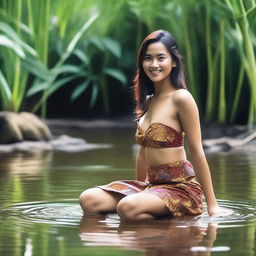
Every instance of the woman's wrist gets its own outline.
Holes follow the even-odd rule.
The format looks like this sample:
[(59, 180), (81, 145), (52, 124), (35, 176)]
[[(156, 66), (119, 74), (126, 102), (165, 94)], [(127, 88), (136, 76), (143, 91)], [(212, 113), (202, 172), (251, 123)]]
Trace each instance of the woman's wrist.
[(218, 208), (219, 207), (216, 199), (212, 200), (209, 204), (207, 201), (207, 206), (209, 215), (213, 215), (214, 213)]

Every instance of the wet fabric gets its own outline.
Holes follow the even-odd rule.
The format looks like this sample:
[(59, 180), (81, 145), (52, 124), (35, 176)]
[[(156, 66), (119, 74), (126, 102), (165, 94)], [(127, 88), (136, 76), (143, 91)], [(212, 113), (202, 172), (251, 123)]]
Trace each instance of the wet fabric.
[(188, 161), (182, 161), (184, 160), (154, 166), (150, 166), (148, 170), (148, 177), (146, 182), (142, 182), (134, 180), (125, 180), (115, 181), (103, 186), (97, 186), (106, 191), (116, 192), (126, 196), (140, 192), (144, 192), (153, 194), (159, 197), (163, 201), (170, 211), (173, 216), (178, 217), (188, 215), (198, 215), (202, 213), (202, 197), (201, 199), (202, 192), (200, 184), (195, 180), (195, 176), (192, 164)]
[(136, 132), (135, 137), (137, 141), (140, 145), (145, 147), (160, 148), (166, 148), (179, 147), (184, 145), (184, 134), (182, 133), (177, 132), (176, 130), (171, 127), (161, 123), (152, 123), (145, 132), (140, 126), (137, 127), (137, 131)]

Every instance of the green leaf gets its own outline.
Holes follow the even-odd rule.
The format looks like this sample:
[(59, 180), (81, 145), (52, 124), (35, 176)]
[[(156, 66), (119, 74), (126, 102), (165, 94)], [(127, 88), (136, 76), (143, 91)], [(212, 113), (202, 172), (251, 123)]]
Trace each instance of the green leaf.
[(248, 10), (247, 13), (247, 17), (250, 23), (253, 24), (252, 22), (255, 20), (256, 10), (256, 6), (254, 6), (254, 7)]
[(3, 22), (0, 22), (0, 30), (4, 32), (8, 37), (15, 45), (19, 45), (19, 47), (27, 50), (31, 55), (36, 56), (37, 56), (37, 52), (30, 46), (21, 40), (16, 32), (7, 24)]
[(85, 23), (75, 35), (69, 44), (66, 50), (59, 61), (57, 63), (55, 66), (57, 67), (62, 65), (71, 54), (75, 47), (78, 42), (84, 33), (97, 18), (98, 18), (99, 14), (97, 13), (96, 13), (88, 19)]
[(8, 22), (8, 23), (12, 23), (16, 25), (14, 26), (17, 26), (23, 31), (30, 36), (34, 35), (33, 34), (33, 33), (29, 27), (25, 24), (20, 21), (17, 20), (16, 17), (13, 17), (8, 14), (5, 9), (0, 8), (0, 15), (3, 21), (4, 20)]
[(87, 80), (83, 83), (77, 86), (73, 91), (71, 95), (71, 101), (73, 101), (77, 99), (87, 88), (90, 82), (89, 78), (88, 80)]
[(84, 71), (79, 67), (78, 67), (75, 65), (62, 65), (62, 66), (55, 68), (51, 70), (51, 73), (57, 76), (58, 75), (64, 73), (81, 73), (79, 72)]
[(49, 87), (50, 81), (46, 81), (36, 80), (33, 84), (32, 86), (27, 92), (26, 96), (29, 97), (30, 97), (42, 91), (43, 91)]
[(92, 90), (92, 92), (89, 107), (90, 105), (90, 109), (91, 108), (95, 105), (99, 90), (98, 85), (97, 83), (93, 83)]
[(94, 44), (96, 47), (102, 51), (106, 50), (105, 49), (105, 47), (102, 41), (102, 38), (96, 37), (94, 37), (90, 39), (90, 43)]
[(111, 38), (106, 37), (108, 38), (102, 38), (102, 42), (104, 45), (115, 57), (120, 58), (121, 56), (121, 48), (119, 43), (117, 43), (119, 42)]
[(25, 56), (25, 54), (21, 47), (17, 44), (11, 40), (7, 37), (3, 35), (0, 35), (0, 45), (7, 47), (13, 50), (19, 57), (24, 58)]
[(74, 55), (76, 55), (84, 64), (88, 65), (90, 62), (89, 57), (82, 51), (78, 49), (75, 49), (74, 51)]
[(56, 80), (55, 82), (50, 85), (48, 92), (48, 96), (52, 95), (54, 92), (60, 88), (65, 85), (69, 82), (73, 80), (79, 76), (77, 75), (71, 75), (73, 76), (69, 76), (61, 79)]
[(0, 69), (0, 80), (1, 88), (0, 86), (1, 95), (2, 95), (1, 99), (4, 103), (4, 104), (11, 100), (12, 94), (9, 87), (7, 82), (4, 76), (1, 71)]
[(42, 79), (44, 80), (48, 80), (50, 75), (51, 75), (46, 66), (41, 62), (39, 60), (27, 57), (23, 60), (22, 65), (29, 71), (37, 77)]
[(111, 68), (104, 68), (103, 71), (106, 75), (107, 74), (112, 77), (116, 79), (122, 83), (122, 84), (126, 84), (127, 82), (126, 76), (125, 76), (123, 72), (117, 69)]

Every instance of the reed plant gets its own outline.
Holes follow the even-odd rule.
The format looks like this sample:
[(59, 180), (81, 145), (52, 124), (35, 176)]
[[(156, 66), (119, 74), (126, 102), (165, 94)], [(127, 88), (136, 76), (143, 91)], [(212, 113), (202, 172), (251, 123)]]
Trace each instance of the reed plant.
[[(1, 58), (7, 59), (7, 63), (1, 62), (1, 71), (0, 75), (2, 103), (6, 108), (16, 104), (15, 110), (19, 109), (24, 99), (25, 93), (28, 89), (28, 97), (39, 94), (39, 100), (34, 110), (41, 108), (41, 113), (45, 116), (48, 98), (54, 93), (58, 93), (60, 88), (71, 83), (76, 86), (70, 97), (73, 101), (85, 93), (90, 93), (90, 100), (87, 104), (92, 107), (97, 104), (100, 95), (105, 113), (111, 113), (111, 105), (109, 92), (110, 82), (113, 78), (117, 80), (119, 84), (127, 84), (126, 76), (134, 74), (137, 49), (145, 35), (154, 30), (161, 29), (169, 30), (176, 37), (184, 57), (189, 89), (197, 102), (206, 122), (232, 123), (236, 122), (241, 118), (237, 114), (244, 110), (248, 114), (247, 123), (256, 123), (256, 71), (255, 50), (256, 40), (253, 28), (256, 24), (255, 5), (255, 0), (204, 0), (200, 1), (190, 0), (162, 0), (160, 5), (157, 0), (109, 0), (105, 1), (97, 0), (79, 0), (59, 1), (47, 0), (43, 3), (39, 0), (3, 0), (0, 12), (6, 23), (14, 32), (12, 37), (0, 28), (0, 54)], [(80, 33), (84, 23), (84, 17), (91, 17), (95, 13), (101, 13), (92, 26), (86, 29), (87, 38)], [(21, 97), (18, 103), (9, 104), (10, 98)], [(249, 102), (248, 108), (242, 106), (241, 102)], [(72, 40), (79, 37), (79, 43)], [(100, 56), (100, 61), (94, 61)], [(250, 90), (249, 96), (245, 91)], [(8, 47), (8, 51), (2, 50)], [(34, 78), (31, 80), (31, 72)], [(126, 75), (121, 70), (126, 71)]]
[[(62, 86), (75, 78), (76, 78), (80, 75), (74, 74), (81, 70), (71, 65), (63, 65), (73, 52), (78, 42), (84, 33), (95, 20), (98, 16), (98, 13), (96, 13), (86, 21), (76, 34), (68, 45), (66, 49), (54, 66), (52, 68), (48, 68), (44, 63), (37, 59), (32, 59), (32, 58), (24, 60), (24, 64), (28, 70), (36, 76), (33, 84), (29, 90), (27, 95), (31, 96), (37, 93), (41, 92), (41, 95), (37, 103), (33, 109), (33, 112), (37, 111), (39, 107), (42, 107), (41, 115), (45, 117), (46, 115), (46, 106), (48, 98), (52, 94)], [(63, 78), (59, 78), (62, 73), (69, 73), (73, 74), (72, 76)]]
[(1, 41), (0, 46), (1, 66), (0, 73), (1, 97), (0, 95), (1, 102), (1, 106), (4, 110), (15, 111), (19, 111), (24, 99), (27, 80), (28, 76), (28, 72), (22, 68), (21, 63), (21, 59), (25, 59), (26, 53), (31, 53), (36, 56), (36, 53), (32, 47), (23, 40), (22, 41), (21, 34), (25, 33), (28, 37), (30, 32), (26, 25), (22, 23), (22, 1), (17, 2), (13, 0), (9, 1), (5, 0), (2, 2), (1, 15), (3, 21), (5, 17), (8, 23), (2, 21), (0, 25), (0, 33)]
[(255, 14), (256, 12), (256, 4), (255, 0), (247, 1), (244, 2), (240, 0), (226, 1), (225, 2), (228, 9), (233, 15), (234, 21), (235, 21), (236, 29), (241, 33), (242, 37), (242, 49), (239, 51), (247, 76), (249, 82), (250, 90), (249, 108), (248, 121), (249, 124), (255, 123), (256, 119), (256, 89), (255, 85), (256, 81), (256, 67), (255, 44), (256, 35), (253, 32), (253, 28), (251, 24), (255, 24), (256, 18)]

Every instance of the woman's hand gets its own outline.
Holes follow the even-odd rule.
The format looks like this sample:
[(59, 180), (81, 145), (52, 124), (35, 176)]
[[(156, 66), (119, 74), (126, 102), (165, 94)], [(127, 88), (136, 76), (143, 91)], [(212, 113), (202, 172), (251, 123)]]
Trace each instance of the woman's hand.
[(208, 208), (208, 212), (209, 216), (225, 216), (229, 215), (233, 213), (233, 211), (229, 209), (217, 206), (215, 207), (210, 207)]

